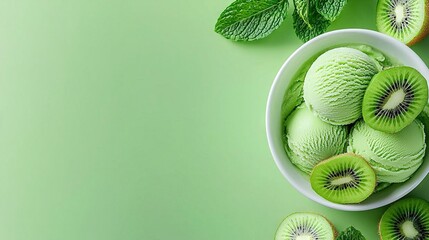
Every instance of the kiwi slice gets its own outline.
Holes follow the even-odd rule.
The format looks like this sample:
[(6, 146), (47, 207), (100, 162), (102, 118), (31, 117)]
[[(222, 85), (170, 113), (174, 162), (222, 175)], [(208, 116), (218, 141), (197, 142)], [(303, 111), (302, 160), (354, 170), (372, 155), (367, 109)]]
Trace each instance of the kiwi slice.
[(429, 0), (378, 0), (376, 17), (377, 27), (379, 31), (395, 38), (408, 45), (412, 45), (425, 37), (429, 32)]
[(379, 225), (379, 235), (382, 240), (429, 240), (429, 203), (424, 200), (416, 198), (409, 198), (398, 201), (388, 208), (381, 218)]
[(335, 239), (336, 235), (336, 231), (332, 224), (324, 217), (318, 214), (312, 213), (293, 213), (284, 219), (278, 228), (276, 233), (275, 240), (295, 240), (299, 239), (320, 240), (331, 240)]
[(387, 69), (376, 74), (372, 79), (364, 95), (362, 107), (362, 112), (364, 120), (368, 125), (374, 129), (388, 133), (394, 133), (398, 132), (410, 124), (423, 110), (428, 100), (428, 87), (426, 79), (415, 69), (410, 67), (401, 66)]
[(376, 184), (376, 174), (372, 168), (365, 159), (358, 155), (350, 153), (338, 155), (323, 161), (316, 165), (311, 173), (310, 180), (313, 190), (322, 197), (332, 202), (344, 204), (349, 203), (357, 203), (361, 202), (370, 196), (374, 191)]

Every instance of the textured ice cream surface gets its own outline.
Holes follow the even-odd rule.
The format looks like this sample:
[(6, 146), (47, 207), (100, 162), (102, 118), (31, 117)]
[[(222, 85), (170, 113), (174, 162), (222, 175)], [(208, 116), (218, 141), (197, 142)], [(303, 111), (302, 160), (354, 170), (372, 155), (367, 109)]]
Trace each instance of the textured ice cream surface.
[(394, 183), (403, 182), (410, 178), (415, 171), (419, 168), (423, 161), (426, 148), (424, 126), (419, 120), (415, 120), (408, 126), (399, 132), (392, 134), (375, 130), (370, 127), (362, 120), (355, 124), (350, 134), (348, 151), (363, 156), (371, 165), (374, 169), (377, 175), (377, 180), (380, 182)]
[(303, 104), (302, 104), (291, 113), (285, 122), (285, 146), (286, 152), (292, 163), (305, 173), (309, 174), (315, 165), (321, 161), (330, 157), (343, 153), (346, 149), (348, 130), (346, 126), (335, 126), (322, 121), (316, 116)]
[(345, 47), (340, 47), (328, 51), (319, 56), (311, 66), (306, 75), (303, 88), (305, 102), (310, 109), (325, 122), (336, 125), (346, 125), (354, 122), (361, 117), (362, 111), (362, 102), (365, 91), (371, 79), (379, 70), (375, 60), (364, 53), (356, 49)]

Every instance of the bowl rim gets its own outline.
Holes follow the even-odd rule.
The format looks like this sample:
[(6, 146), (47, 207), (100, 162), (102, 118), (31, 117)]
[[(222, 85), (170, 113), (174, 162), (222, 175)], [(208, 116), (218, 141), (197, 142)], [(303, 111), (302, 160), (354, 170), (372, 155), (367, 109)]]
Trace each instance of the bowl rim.
[[(267, 101), (265, 114), (266, 132), (269, 148), (278, 169), (279, 169), (283, 176), (298, 192), (310, 199), (318, 203), (331, 208), (347, 211), (362, 211), (374, 209), (387, 205), (400, 199), (409, 193), (421, 183), (429, 172), (429, 168), (424, 172), (418, 176), (413, 177), (413, 182), (406, 188), (402, 191), (389, 198), (380, 199), (373, 203), (367, 205), (355, 204), (339, 204), (331, 202), (327, 200), (321, 201), (317, 198), (315, 194), (311, 194), (301, 188), (298, 180), (291, 177), (285, 168), (284, 169), (281, 163), (281, 158), (278, 154), (278, 150), (275, 146), (273, 132), (271, 124), (271, 111), (280, 111), (280, 109), (273, 109), (272, 105), (274, 104), (275, 100), (274, 93), (282, 80), (281, 78), (290, 62), (306, 48), (318, 41), (325, 38), (330, 38), (333, 36), (343, 34), (361, 34), (384, 39), (383, 41), (389, 42), (395, 45), (400, 46), (412, 56), (418, 62), (427, 68), (426, 64), (423, 61), (412, 49), (398, 40), (390, 36), (372, 30), (351, 28), (349, 29), (344, 29), (331, 31), (318, 36), (305, 43), (295, 50), (286, 60), (282, 65), (275, 77), (270, 89)], [(294, 169), (294, 171), (298, 171), (298, 169)], [(429, 68), (427, 72), (429, 73)]]

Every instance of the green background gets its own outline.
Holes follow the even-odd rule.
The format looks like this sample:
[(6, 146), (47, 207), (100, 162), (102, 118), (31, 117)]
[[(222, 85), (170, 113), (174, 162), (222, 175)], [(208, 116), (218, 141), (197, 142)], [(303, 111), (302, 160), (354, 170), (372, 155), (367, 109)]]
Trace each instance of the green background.
[[(345, 212), (329, 209), (302, 196), (284, 179), (274, 164), (266, 141), (264, 122), (266, 100), (273, 78), (287, 57), (302, 44), (294, 35), (290, 16), (269, 38), (249, 43), (236, 43), (225, 39), (212, 31), (218, 16), (231, 0), (200, 0), (160, 1), (138, 0), (79, 0), (71, 1), (49, 0), (1, 0), (0, 8), (0, 239), (16, 240), (169, 239), (189, 240), (194, 239), (272, 239), (278, 225), (285, 216), (296, 211), (311, 211), (325, 214), (340, 230), (350, 225), (362, 230), (368, 239), (376, 239), (377, 222), (385, 208), (364, 212)], [(350, 0), (343, 13), (330, 29), (355, 28), (375, 29), (375, 0)], [(429, 64), (429, 38), (412, 48)], [(428, 199), (429, 178), (411, 194)]]

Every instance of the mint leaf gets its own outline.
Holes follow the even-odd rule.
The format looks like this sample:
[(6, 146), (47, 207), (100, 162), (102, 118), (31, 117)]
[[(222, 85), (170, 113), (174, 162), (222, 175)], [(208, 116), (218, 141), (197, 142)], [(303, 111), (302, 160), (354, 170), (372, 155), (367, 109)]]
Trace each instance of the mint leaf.
[(346, 4), (348, 0), (317, 0), (316, 3), (317, 11), (328, 20), (333, 21), (339, 16), (343, 8)]
[(362, 235), (360, 231), (356, 230), (354, 227), (350, 226), (350, 227), (345, 230), (346, 231), (341, 232), (339, 236), (338, 236), (336, 240), (366, 240), (366, 238)]
[(301, 40), (305, 42), (325, 32), (330, 25), (330, 21), (326, 19), (320, 14), (317, 12), (316, 7), (314, 3), (310, 2), (309, 9), (309, 14), (310, 26), (301, 18), (296, 9), (293, 14), (293, 18), (294, 22), (293, 24), (296, 34)]
[(311, 26), (308, 13), (309, 12), (309, 8), (310, 0), (294, 0), (294, 5), (296, 10), (298, 14), (305, 23), (311, 27)]
[(215, 26), (215, 32), (216, 32), (222, 35), (226, 38), (238, 41), (251, 41), (263, 38), (267, 36), (279, 27), (285, 18), (287, 13), (288, 5), (288, 0), (236, 0), (222, 12)]

